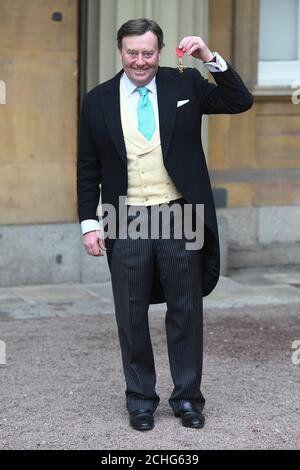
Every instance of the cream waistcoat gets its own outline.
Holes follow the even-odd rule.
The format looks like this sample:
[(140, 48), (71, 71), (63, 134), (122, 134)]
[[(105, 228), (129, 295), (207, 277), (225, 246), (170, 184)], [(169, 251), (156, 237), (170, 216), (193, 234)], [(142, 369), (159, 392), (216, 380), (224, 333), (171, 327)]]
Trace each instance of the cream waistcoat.
[(127, 155), (128, 179), (128, 187), (126, 204), (135, 205), (151, 205), (163, 203), (182, 197), (167, 172), (163, 163), (163, 158), (160, 138), (159, 125), (156, 121), (156, 128), (151, 140), (149, 141), (137, 130), (132, 121), (125, 104), (125, 97), (122, 82), (120, 85), (121, 120)]

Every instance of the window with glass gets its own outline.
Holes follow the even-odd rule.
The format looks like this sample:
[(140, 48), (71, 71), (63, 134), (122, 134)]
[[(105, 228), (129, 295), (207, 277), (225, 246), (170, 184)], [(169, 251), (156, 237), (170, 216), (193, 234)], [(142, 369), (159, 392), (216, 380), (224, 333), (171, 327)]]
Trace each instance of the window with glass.
[(258, 85), (263, 86), (291, 86), (293, 81), (300, 80), (300, 0), (260, 0), (259, 31), (259, 53), (258, 76)]

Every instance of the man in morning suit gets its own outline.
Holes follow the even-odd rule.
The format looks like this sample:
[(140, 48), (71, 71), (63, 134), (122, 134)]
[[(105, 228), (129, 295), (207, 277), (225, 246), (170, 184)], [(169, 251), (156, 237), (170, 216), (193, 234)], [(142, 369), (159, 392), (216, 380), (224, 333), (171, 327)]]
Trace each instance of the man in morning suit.
[[(132, 428), (142, 431), (154, 428), (154, 414), (160, 399), (155, 389), (156, 381), (155, 367), (148, 322), (149, 304), (166, 302), (167, 309), (165, 321), (169, 361), (174, 388), (169, 399), (169, 403), (176, 417), (180, 417), (183, 426), (200, 429), (204, 424), (203, 410), (205, 401), (200, 389), (203, 351), (202, 299), (213, 290), (219, 278), (220, 262), (218, 232), (215, 209), (209, 177), (201, 141), (201, 120), (203, 114), (232, 114), (244, 112), (252, 106), (253, 99), (237, 72), (217, 53), (213, 53), (200, 37), (190, 36), (182, 38), (179, 47), (182, 51), (202, 61), (213, 76), (215, 83), (209, 83), (195, 68), (187, 68), (181, 73), (177, 69), (159, 66), (160, 53), (163, 46), (163, 32), (156, 22), (142, 18), (127, 21), (118, 31), (117, 44), (123, 68), (114, 78), (96, 87), (85, 95), (81, 114), (77, 174), (78, 212), (86, 251), (90, 256), (101, 256), (106, 252), (111, 275), (116, 317), (126, 386), (126, 404)], [(128, 209), (141, 207), (148, 216), (147, 223), (152, 226), (151, 209), (179, 203), (183, 207), (188, 204), (194, 208), (200, 204), (204, 205), (204, 243), (200, 249), (187, 250), (184, 236), (180, 239), (173, 237), (139, 238), (106, 236), (100, 225), (97, 210), (100, 194), (100, 185), (102, 205), (109, 204), (115, 208), (117, 216), (120, 211), (120, 197), (124, 200), (128, 211), (127, 224), (135, 220)], [(174, 218), (170, 217), (170, 234), (174, 232)]]

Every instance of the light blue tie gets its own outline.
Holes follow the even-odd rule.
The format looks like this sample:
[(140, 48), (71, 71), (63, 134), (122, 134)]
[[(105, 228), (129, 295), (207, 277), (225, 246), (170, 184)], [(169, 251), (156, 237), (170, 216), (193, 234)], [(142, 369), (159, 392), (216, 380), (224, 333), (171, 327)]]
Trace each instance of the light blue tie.
[(138, 130), (144, 135), (147, 140), (151, 140), (156, 126), (155, 123), (155, 118), (153, 108), (148, 96), (148, 91), (147, 87), (138, 87), (137, 89), (140, 95), (140, 97), (137, 108), (138, 120)]

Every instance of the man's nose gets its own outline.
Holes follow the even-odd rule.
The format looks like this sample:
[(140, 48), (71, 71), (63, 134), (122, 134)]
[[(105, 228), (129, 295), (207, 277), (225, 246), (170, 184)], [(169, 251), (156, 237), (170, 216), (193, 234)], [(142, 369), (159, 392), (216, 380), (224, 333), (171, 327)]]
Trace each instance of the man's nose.
[(139, 54), (136, 60), (136, 64), (139, 66), (140, 66), (144, 65), (145, 61), (142, 54)]

